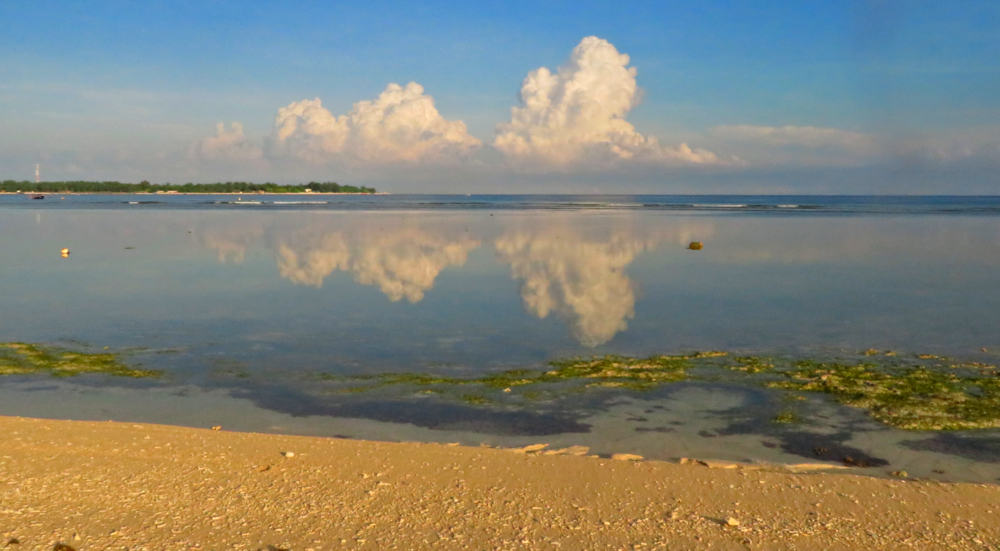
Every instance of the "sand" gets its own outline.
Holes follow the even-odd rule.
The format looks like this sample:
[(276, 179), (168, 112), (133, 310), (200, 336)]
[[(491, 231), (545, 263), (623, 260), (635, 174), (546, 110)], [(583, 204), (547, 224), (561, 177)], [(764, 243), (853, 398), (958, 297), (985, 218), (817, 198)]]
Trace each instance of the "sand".
[(847, 474), (801, 474), (756, 468), (611, 459), (561, 454), (428, 444), (380, 442), (257, 434), (132, 423), (61, 421), (0, 417), (0, 533), (9, 550), (50, 549), (59, 542), (81, 550), (262, 549), (564, 549), (1000, 549), (1000, 486), (868, 478)]

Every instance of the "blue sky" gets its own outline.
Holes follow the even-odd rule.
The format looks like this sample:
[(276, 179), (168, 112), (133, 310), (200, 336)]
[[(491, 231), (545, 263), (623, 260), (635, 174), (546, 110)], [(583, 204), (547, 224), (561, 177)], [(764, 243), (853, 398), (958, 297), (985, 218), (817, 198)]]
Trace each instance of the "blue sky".
[[(38, 161), (47, 180), (98, 179), (169, 181), (266, 180), (285, 182), (318, 179), (370, 184), (392, 191), (662, 192), (997, 193), (1000, 148), (1000, 3), (980, 1), (956, 3), (891, 0), (770, 3), (767, 7), (745, 2), (497, 2), (485, 7), (438, 2), (252, 2), (248, 1), (74, 2), (4, 0), (0, 12), (0, 178), (29, 179)], [(544, 105), (521, 103), (523, 81), (544, 66), (555, 76), (533, 92)]]

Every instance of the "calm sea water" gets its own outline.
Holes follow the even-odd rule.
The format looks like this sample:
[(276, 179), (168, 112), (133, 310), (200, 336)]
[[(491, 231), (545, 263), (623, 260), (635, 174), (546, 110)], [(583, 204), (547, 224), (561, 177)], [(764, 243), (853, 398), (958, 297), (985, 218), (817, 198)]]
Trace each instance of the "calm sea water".
[[(878, 473), (906, 469), (910, 474), (952, 480), (996, 481), (1000, 475), (1000, 431), (975, 431), (935, 434), (890, 429), (820, 396), (809, 399), (807, 422), (796, 426), (772, 424), (778, 394), (727, 383), (678, 383), (653, 391), (599, 390), (521, 403), (498, 400), (483, 404), (399, 388), (355, 395), (331, 392), (323, 377), (394, 372), (468, 378), (514, 368), (540, 369), (556, 358), (612, 354), (639, 356), (704, 350), (814, 357), (856, 353), (870, 348), (945, 355), (996, 364), (1000, 337), (1000, 197), (634, 196), (167, 196), (49, 195), (43, 200), (0, 194), (0, 339), (123, 352), (128, 363), (166, 371), (163, 381), (134, 381), (102, 377), (8, 377), (0, 382), (0, 414), (83, 419), (114, 419), (346, 437), (519, 445), (537, 442), (589, 445), (597, 453), (630, 452), (658, 458), (694, 457), (787, 462), (866, 457)], [(688, 250), (691, 241), (703, 242), (703, 250)]]

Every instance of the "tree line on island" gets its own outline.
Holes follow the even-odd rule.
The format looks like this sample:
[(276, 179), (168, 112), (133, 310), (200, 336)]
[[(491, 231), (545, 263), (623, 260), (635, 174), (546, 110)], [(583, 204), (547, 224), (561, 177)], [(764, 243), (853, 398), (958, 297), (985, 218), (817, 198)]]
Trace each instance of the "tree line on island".
[(362, 186), (341, 185), (334, 182), (311, 182), (307, 184), (289, 185), (281, 185), (273, 183), (258, 184), (245, 182), (166, 184), (152, 184), (146, 180), (137, 184), (112, 181), (99, 182), (81, 181), (53, 182), (39, 182), (6, 180), (0, 183), (0, 191), (10, 193), (146, 193), (167, 192), (190, 193), (320, 193), (375, 193), (376, 189)]

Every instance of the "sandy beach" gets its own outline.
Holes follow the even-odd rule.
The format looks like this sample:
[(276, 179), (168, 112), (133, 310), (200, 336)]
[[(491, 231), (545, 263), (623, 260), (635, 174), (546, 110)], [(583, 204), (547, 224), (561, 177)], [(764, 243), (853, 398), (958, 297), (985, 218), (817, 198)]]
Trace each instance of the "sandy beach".
[(10, 549), (52, 549), (58, 542), (79, 550), (102, 549), (291, 549), (736, 549), (996, 549), (1000, 542), (1000, 486), (867, 478), (848, 474), (790, 472), (785, 469), (691, 461), (685, 464), (592, 457), (579, 450), (514, 450), (257, 434), (145, 424), (43, 420), (0, 416), (0, 434), (4, 434), (0, 465), (0, 532)]

